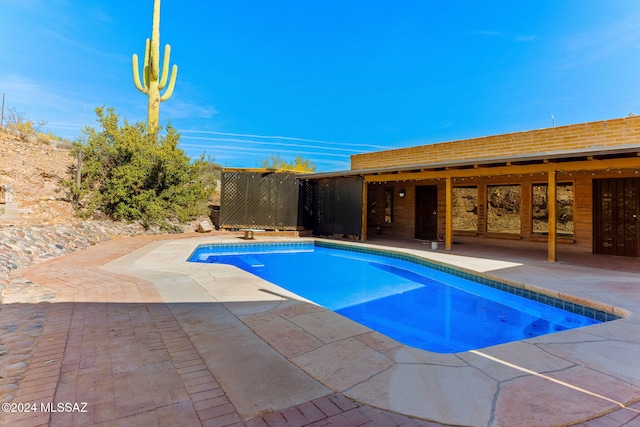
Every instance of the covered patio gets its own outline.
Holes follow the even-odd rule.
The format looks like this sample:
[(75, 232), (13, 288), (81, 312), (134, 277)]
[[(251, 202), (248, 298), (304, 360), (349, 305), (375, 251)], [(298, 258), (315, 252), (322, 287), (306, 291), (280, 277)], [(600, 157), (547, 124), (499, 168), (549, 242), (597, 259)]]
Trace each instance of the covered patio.
[(548, 262), (556, 262), (560, 253), (588, 253), (635, 257), (640, 257), (640, 118), (630, 117), (621, 119), (427, 145), (352, 156), (352, 170), (299, 176), (306, 182), (326, 183), (359, 180), (359, 193), (343, 194), (341, 199), (362, 200), (359, 215), (350, 215), (349, 224), (359, 226), (358, 237), (365, 242), (373, 234), (435, 241), (450, 251), (455, 241), (482, 242), (505, 240), (513, 248), (546, 248)]

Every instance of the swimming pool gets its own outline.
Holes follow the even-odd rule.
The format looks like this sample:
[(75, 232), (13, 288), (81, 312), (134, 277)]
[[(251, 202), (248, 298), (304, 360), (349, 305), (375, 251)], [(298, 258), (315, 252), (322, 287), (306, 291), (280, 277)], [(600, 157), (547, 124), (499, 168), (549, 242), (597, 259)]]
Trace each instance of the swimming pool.
[(192, 262), (218, 263), (234, 265), (407, 345), (435, 352), (450, 353), (470, 350), (594, 324), (619, 318), (612, 314), (462, 272), (404, 254), (384, 252), (352, 246), (347, 247), (325, 242), (293, 242), (289, 243), (257, 243), (200, 245), (188, 259)]

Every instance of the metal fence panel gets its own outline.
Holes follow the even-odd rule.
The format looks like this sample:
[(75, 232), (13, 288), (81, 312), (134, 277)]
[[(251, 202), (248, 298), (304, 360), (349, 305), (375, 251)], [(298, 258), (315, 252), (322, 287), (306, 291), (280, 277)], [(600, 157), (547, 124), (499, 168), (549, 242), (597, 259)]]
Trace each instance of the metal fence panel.
[(300, 184), (297, 178), (297, 174), (284, 172), (256, 171), (233, 171), (223, 171), (222, 178), (220, 224), (221, 228), (246, 228), (292, 230), (297, 230), (300, 226), (299, 214)]
[(300, 181), (297, 174), (282, 172), (223, 170), (221, 185), (220, 227), (230, 229), (248, 228), (290, 230), (311, 229), (315, 235), (322, 236), (361, 238), (363, 191), (364, 181), (362, 177), (345, 177)]
[(329, 178), (307, 182), (307, 193), (304, 200), (305, 227), (313, 229), (314, 234), (320, 236), (335, 236), (355, 238), (361, 238), (362, 227), (363, 177), (343, 177), (341, 178)]

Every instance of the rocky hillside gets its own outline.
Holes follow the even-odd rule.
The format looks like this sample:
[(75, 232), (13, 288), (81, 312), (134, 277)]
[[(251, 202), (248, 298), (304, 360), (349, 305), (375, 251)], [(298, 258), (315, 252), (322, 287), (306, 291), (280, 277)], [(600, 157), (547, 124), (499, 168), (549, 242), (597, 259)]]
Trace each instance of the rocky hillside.
[(21, 226), (37, 224), (49, 224), (75, 222), (71, 204), (62, 200), (63, 195), (55, 191), (58, 186), (58, 181), (66, 176), (67, 170), (75, 161), (68, 149), (31, 140), (23, 140), (4, 132), (0, 128), (0, 184), (10, 184), (13, 190), (14, 200), (18, 205), (21, 217), (17, 220), (10, 220), (11, 224)]

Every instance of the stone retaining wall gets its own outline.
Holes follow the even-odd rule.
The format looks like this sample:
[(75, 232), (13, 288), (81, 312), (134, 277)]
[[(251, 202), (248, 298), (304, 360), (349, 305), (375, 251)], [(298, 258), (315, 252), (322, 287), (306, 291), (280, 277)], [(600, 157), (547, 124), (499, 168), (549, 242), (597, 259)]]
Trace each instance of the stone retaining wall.
[(26, 266), (52, 258), (58, 257), (120, 236), (131, 236), (143, 234), (161, 234), (158, 229), (145, 230), (141, 225), (118, 223), (106, 221), (88, 222), (25, 227), (6, 227), (0, 228), (0, 304), (2, 300), (2, 293), (4, 289), (10, 282), (11, 271)]

